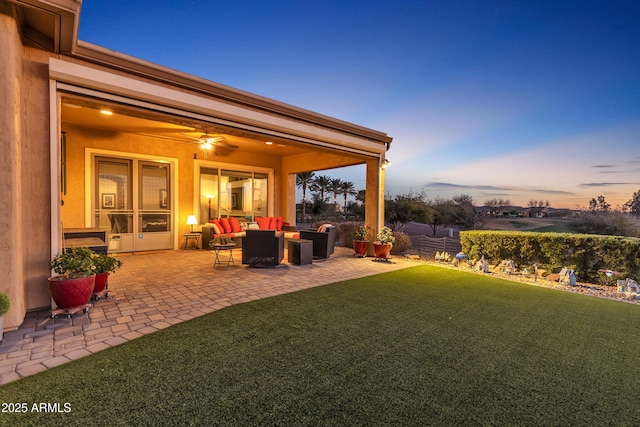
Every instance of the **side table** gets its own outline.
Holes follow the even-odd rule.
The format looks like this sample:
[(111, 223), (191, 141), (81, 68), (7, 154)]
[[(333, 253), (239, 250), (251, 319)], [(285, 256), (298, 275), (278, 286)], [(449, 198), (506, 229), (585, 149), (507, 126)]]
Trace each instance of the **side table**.
[[(215, 269), (218, 265), (227, 267), (231, 264), (235, 266), (235, 264), (233, 257), (233, 250), (236, 244), (221, 245), (217, 245), (213, 244), (212, 248), (215, 254), (214, 267)], [(229, 250), (229, 254), (226, 262), (220, 260), (220, 252), (225, 250)]]
[[(184, 249), (198, 249), (199, 247), (199, 241), (201, 234), (200, 232), (195, 232), (191, 233), (188, 233), (184, 234), (185, 240)], [(193, 245), (189, 246), (189, 241), (194, 241)]]
[(304, 239), (290, 239), (288, 242), (288, 262), (294, 264), (299, 265), (303, 265), (312, 264), (313, 260), (313, 241)]

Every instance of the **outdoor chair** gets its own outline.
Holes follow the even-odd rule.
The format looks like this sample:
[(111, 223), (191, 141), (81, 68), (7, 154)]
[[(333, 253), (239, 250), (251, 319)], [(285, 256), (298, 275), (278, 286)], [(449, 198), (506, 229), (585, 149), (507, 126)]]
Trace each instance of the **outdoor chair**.
[(261, 267), (276, 266), (280, 264), (284, 257), (284, 233), (273, 230), (254, 230), (248, 229), (244, 241), (242, 251), (242, 264), (247, 264), (252, 267)]
[(300, 239), (313, 240), (313, 254), (314, 258), (329, 258), (334, 253), (334, 249), (337, 233), (337, 228), (333, 226), (325, 227), (324, 231), (315, 231), (311, 230), (307, 231), (300, 231)]

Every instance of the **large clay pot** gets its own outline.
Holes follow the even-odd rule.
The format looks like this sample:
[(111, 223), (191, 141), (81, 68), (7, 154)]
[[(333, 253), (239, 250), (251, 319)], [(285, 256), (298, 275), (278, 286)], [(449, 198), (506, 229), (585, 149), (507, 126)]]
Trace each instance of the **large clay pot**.
[(105, 272), (103, 273), (99, 273), (95, 275), (95, 284), (93, 290), (93, 294), (97, 293), (102, 292), (105, 288), (108, 282), (109, 272)]
[(368, 241), (364, 240), (353, 240), (353, 247), (355, 252), (355, 256), (360, 257), (365, 257), (367, 256), (368, 246)]
[(57, 307), (62, 309), (82, 306), (88, 303), (92, 295), (95, 283), (95, 274), (87, 277), (81, 278), (68, 279), (59, 277), (49, 277), (49, 282), (52, 297)]
[(391, 244), (387, 244), (375, 243), (374, 241), (374, 250), (375, 258), (379, 260), (384, 260), (388, 259), (390, 252), (391, 248)]

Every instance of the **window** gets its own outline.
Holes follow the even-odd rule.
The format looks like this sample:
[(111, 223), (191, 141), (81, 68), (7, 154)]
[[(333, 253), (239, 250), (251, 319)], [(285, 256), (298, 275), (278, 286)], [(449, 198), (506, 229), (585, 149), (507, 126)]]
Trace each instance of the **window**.
[(222, 217), (234, 217), (246, 221), (251, 221), (257, 216), (267, 216), (269, 199), (269, 180), (270, 174), (265, 172), (246, 170), (215, 168), (203, 166), (200, 168), (199, 187), (199, 223), (204, 223), (211, 219)]

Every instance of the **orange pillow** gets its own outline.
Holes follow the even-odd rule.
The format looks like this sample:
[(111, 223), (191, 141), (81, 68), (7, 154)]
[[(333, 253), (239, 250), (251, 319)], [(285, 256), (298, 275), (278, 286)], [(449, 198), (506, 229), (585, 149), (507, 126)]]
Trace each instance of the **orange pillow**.
[(242, 231), (241, 226), (237, 218), (229, 218), (229, 222), (231, 227), (231, 231), (235, 233), (237, 232), (241, 232)]
[(228, 219), (226, 218), (221, 218), (219, 221), (222, 226), (224, 230), (224, 233), (231, 233), (231, 231), (232, 229)]
[(259, 228), (264, 230), (269, 229), (270, 223), (270, 218), (268, 217), (256, 217), (255, 219), (258, 224)]
[(270, 221), (269, 225), (269, 229), (276, 230), (277, 222), (275, 217), (269, 217), (269, 221)]
[(276, 230), (278, 231), (282, 231), (283, 222), (283, 218), (281, 217), (276, 217)]

